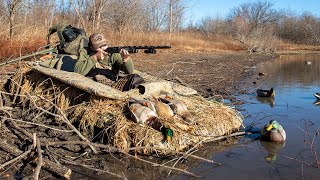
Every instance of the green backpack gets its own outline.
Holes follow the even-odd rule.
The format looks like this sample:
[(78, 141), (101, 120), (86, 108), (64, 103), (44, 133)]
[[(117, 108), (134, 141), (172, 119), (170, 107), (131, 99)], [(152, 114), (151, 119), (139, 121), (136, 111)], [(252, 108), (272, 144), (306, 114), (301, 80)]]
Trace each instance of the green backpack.
[(63, 22), (54, 26), (49, 29), (48, 39), (48, 43), (50, 43), (50, 35), (56, 32), (60, 41), (59, 45), (57, 46), (58, 50), (58, 53), (63, 54), (78, 55), (79, 49), (83, 47), (88, 47), (88, 44), (89, 40), (84, 30), (80, 28), (73, 27), (69, 24)]

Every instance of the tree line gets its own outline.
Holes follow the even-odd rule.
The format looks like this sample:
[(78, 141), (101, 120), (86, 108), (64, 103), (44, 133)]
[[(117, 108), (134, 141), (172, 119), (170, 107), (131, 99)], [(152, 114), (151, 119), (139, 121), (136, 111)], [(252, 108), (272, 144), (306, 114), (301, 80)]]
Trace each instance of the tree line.
[(204, 18), (195, 26), (193, 25), (189, 26), (189, 29), (200, 31), (208, 36), (218, 36), (216, 35), (230, 36), (234, 37), (237, 41), (241, 42), (250, 52), (255, 51), (274, 51), (276, 46), (275, 43), (278, 43), (279, 41), (298, 44), (310, 45), (314, 45), (316, 46), (320, 44), (320, 19), (309, 12), (305, 12), (301, 15), (297, 15), (296, 13), (289, 10), (277, 10), (273, 8), (273, 3), (266, 1), (258, 1), (251, 3), (245, 3), (231, 9), (227, 17), (225, 18), (216, 18), (208, 17)]
[[(231, 8), (227, 16), (223, 18), (211, 17), (205, 17), (197, 22), (186, 25), (186, 11), (194, 1), (190, 0), (80, 0), (0, 0), (0, 7), (1, 37), (13, 40), (28, 29), (34, 32), (40, 31), (45, 32), (54, 24), (62, 20), (66, 20), (76, 27), (82, 27), (88, 32), (109, 32), (130, 36), (133, 32), (154, 33), (165, 33), (177, 35), (187, 32), (192, 32), (200, 34), (206, 38), (223, 36), (230, 37), (239, 42), (250, 52), (276, 51), (276, 45), (279, 41), (291, 43), (311, 45), (320, 45), (320, 19), (312, 14), (307, 12), (299, 16), (294, 12), (275, 9), (273, 4), (268, 1), (259, 1), (247, 3)], [(130, 34), (126, 33), (130, 30)]]

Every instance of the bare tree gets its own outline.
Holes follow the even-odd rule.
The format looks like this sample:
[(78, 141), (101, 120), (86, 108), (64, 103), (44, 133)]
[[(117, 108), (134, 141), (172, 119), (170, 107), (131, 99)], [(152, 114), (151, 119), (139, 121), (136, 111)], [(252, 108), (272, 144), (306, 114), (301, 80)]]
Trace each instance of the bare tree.
[(148, 31), (160, 30), (164, 28), (168, 15), (167, 11), (166, 0), (160, 0), (156, 1), (152, 0), (145, 0), (144, 2), (146, 19), (145, 29)]
[(125, 29), (129, 27), (134, 27), (137, 29), (141, 28), (141, 24), (144, 19), (143, 16), (144, 15), (143, 2), (142, 0), (112, 0), (106, 5), (108, 10), (103, 13), (103, 21), (106, 23), (110, 23), (115, 29), (118, 33), (123, 34)]
[[(260, 51), (264, 51), (271, 48), (269, 46), (275, 44), (276, 39), (273, 26), (279, 19), (279, 15), (278, 11), (277, 11), (272, 8), (273, 4), (269, 2), (265, 1), (258, 1), (253, 3), (244, 3), (239, 6), (232, 9), (231, 10), (228, 18), (230, 23), (232, 27), (232, 33), (236, 39), (240, 41), (248, 50), (250, 52)], [(269, 41), (268, 41), (262, 40), (265, 36), (267, 33)], [(261, 44), (257, 41), (261, 40)], [(270, 45), (265, 44), (270, 42)], [(270, 49), (276, 49), (275, 48)]]
[(200, 20), (199, 25), (198, 25), (200, 30), (205, 34), (210, 37), (210, 36), (221, 35), (227, 35), (227, 30), (226, 32), (227, 26), (227, 22), (226, 20), (221, 18), (205, 17)]
[(169, 34), (170, 34), (174, 31), (178, 31), (182, 29), (184, 17), (184, 13), (185, 11), (188, 7), (188, 4), (192, 1), (174, 0), (170, 0), (169, 3), (169, 7), (168, 26)]
[(9, 37), (10, 41), (12, 40), (14, 33), (14, 23), (16, 14), (20, 7), (22, 1), (20, 0), (7, 0), (6, 3), (7, 15), (9, 19)]

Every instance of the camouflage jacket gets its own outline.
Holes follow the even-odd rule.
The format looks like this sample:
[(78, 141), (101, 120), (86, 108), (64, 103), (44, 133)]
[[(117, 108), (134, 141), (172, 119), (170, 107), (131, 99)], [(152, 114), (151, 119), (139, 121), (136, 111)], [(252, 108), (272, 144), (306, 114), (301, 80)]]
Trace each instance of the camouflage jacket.
[(129, 74), (133, 73), (134, 69), (133, 60), (129, 57), (130, 58), (127, 62), (123, 62), (123, 60), (120, 54), (121, 53), (116, 53), (110, 54), (107, 56), (105, 60), (99, 62), (92, 57), (95, 53), (95, 52), (88, 48), (80, 48), (79, 53), (77, 61), (75, 65), (74, 72), (84, 75), (84, 76), (88, 74), (91, 69), (103, 67), (108, 66), (116, 73), (114, 74), (118, 74), (120, 70), (124, 72), (125, 74)]

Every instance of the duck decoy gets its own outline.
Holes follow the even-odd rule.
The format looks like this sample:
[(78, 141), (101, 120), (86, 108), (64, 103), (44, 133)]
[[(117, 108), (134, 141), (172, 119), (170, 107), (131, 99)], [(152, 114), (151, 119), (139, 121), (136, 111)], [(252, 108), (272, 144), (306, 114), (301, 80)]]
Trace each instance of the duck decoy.
[(313, 63), (310, 61), (305, 61), (305, 65), (311, 65)]
[[(132, 118), (136, 123), (149, 125), (154, 128), (160, 130), (161, 124), (160, 126), (153, 122), (154, 121), (159, 121), (156, 113), (146, 106), (144, 106), (138, 103), (134, 103), (129, 106), (129, 109), (133, 118)], [(156, 127), (153, 127), (154, 126)]]
[(156, 112), (155, 106), (154, 102), (153, 102), (148, 99), (142, 99), (130, 98), (132, 99), (128, 102), (131, 103), (138, 103), (149, 108), (153, 111)]
[(265, 141), (276, 142), (284, 142), (286, 139), (286, 133), (282, 126), (275, 120), (271, 120), (269, 123), (264, 126), (261, 130), (261, 140)]
[(315, 93), (314, 95), (319, 101), (320, 99), (320, 93)]
[(164, 136), (164, 141), (167, 142), (171, 142), (173, 137), (173, 130), (172, 129), (163, 127), (162, 129), (161, 127), (161, 131)]
[(265, 76), (266, 74), (267, 73), (259, 72), (258, 75), (261, 76)]
[(154, 102), (155, 109), (157, 114), (160, 118), (172, 118), (170, 117), (174, 116), (174, 112), (173, 111), (169, 105), (163, 102), (156, 100), (152, 101)]
[(274, 88), (269, 89), (271, 90), (259, 89), (257, 89), (256, 92), (259, 97), (274, 97), (275, 96), (275, 92)]
[(163, 102), (169, 105), (171, 109), (172, 109), (174, 114), (176, 114), (180, 116), (188, 123), (194, 122), (193, 118), (191, 114), (188, 110), (186, 105), (182, 102), (180, 100), (174, 99), (171, 97), (168, 96), (164, 97), (159, 97), (158, 99)]

